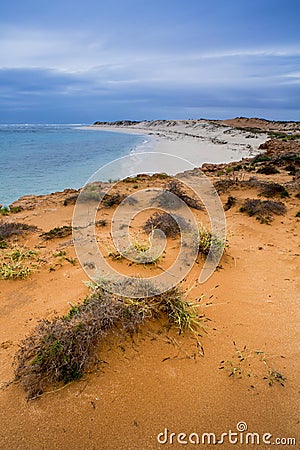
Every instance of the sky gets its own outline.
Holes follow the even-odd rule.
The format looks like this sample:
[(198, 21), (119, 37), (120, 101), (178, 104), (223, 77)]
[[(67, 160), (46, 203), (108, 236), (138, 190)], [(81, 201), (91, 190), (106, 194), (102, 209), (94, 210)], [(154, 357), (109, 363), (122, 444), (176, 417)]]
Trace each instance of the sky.
[(300, 120), (300, 0), (294, 0), (127, 0), (87, 0), (79, 2), (75, 0), (14, 0), (0, 4), (0, 123), (92, 123), (96, 121), (208, 118), (263, 117), (272, 120)]

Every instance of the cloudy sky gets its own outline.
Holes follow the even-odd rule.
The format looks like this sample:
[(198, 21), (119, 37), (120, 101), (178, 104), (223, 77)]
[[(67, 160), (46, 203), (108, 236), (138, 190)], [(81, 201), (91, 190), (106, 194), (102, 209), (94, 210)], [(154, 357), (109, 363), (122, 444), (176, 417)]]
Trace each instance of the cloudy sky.
[(14, 0), (0, 4), (0, 123), (88, 123), (100, 120), (171, 118), (225, 118), (237, 116), (252, 116), (286, 120), (300, 120), (300, 0), (87, 0), (78, 2), (74, 0)]

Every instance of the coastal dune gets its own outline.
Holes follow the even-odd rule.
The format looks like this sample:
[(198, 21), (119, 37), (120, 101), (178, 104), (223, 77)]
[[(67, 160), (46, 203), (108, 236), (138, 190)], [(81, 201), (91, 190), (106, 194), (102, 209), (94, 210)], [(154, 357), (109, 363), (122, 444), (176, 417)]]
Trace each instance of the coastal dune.
[[(269, 124), (255, 119), (255, 123), (244, 121), (226, 123), (211, 121), (163, 121), (131, 123), (95, 123), (94, 128), (150, 134), (157, 140), (156, 151), (184, 157), (196, 165), (203, 145), (207, 150), (202, 170), (215, 186), (225, 210), (227, 231), (227, 245), (223, 256), (212, 276), (203, 285), (197, 280), (205, 258), (199, 257), (181, 284), (189, 302), (194, 302), (203, 327), (198, 337), (187, 331), (183, 333), (160, 318), (146, 321), (133, 336), (113, 335), (99, 345), (97, 362), (87, 369), (80, 379), (65, 385), (61, 383), (50, 385), (35, 399), (28, 400), (19, 380), (15, 380), (16, 354), (25, 337), (32, 334), (41, 319), (50, 321), (69, 313), (71, 307), (82, 303), (91, 291), (85, 282), (90, 280), (77, 259), (71, 229), (74, 206), (80, 191), (68, 190), (49, 195), (24, 197), (13, 204), (10, 213), (1, 217), (0, 228), (4, 224), (26, 224), (29, 228), (3, 238), (5, 245), (0, 250), (2, 260), (16, 247), (36, 252), (31, 263), (32, 272), (24, 279), (0, 279), (0, 449), (11, 449), (137, 449), (182, 448), (182, 440), (212, 432), (220, 440), (222, 433), (239, 432), (235, 448), (246, 449), (244, 439), (247, 431), (259, 435), (260, 443), (248, 446), (254, 448), (269, 448), (276, 439), (300, 439), (297, 406), (299, 371), (299, 272), (299, 171), (300, 167), (299, 124)], [(118, 203), (111, 199), (121, 199), (140, 190), (154, 188), (167, 189), (172, 178), (167, 175), (150, 176), (145, 174), (113, 184), (110, 200), (97, 211), (95, 232), (97, 241), (111, 265), (129, 276), (137, 275), (150, 277), (168, 269), (177, 253), (180, 243), (179, 237), (168, 237), (165, 256), (155, 265), (133, 264), (125, 259), (115, 258), (111, 251), (111, 226)], [(131, 231), (142, 239), (141, 229), (153, 211), (143, 211), (133, 220)], [(257, 212), (249, 207), (265, 201), (277, 202), (277, 209)], [(190, 208), (196, 220), (209, 226), (208, 214), (204, 209)], [(267, 131), (285, 133), (285, 137), (268, 139)], [(218, 162), (223, 151), (224, 162), (212, 165), (216, 152)], [(269, 444), (264, 444), (262, 438), (266, 433), (271, 435)], [(102, 187), (96, 184), (91, 189), (94, 196)], [(92, 208), (94, 198), (89, 198), (86, 204)], [(226, 436), (223, 448), (230, 447)], [(207, 437), (201, 448), (208, 448)], [(185, 448), (195, 448), (191, 441)]]

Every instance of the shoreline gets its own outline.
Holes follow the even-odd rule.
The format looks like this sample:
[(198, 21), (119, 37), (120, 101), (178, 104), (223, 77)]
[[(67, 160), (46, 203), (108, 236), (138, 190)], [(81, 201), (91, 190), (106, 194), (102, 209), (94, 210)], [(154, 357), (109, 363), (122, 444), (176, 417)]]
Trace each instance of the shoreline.
[[(136, 137), (140, 137), (140, 142), (127, 147), (126, 152), (122, 155), (116, 155), (113, 149), (109, 156), (113, 161), (123, 156), (132, 156), (130, 167), (138, 173), (147, 172), (147, 164), (142, 157), (136, 158), (137, 154), (146, 152), (153, 153), (153, 159), (157, 159), (155, 155), (163, 154), (166, 162), (169, 154), (177, 158), (170, 158), (170, 165), (165, 164), (165, 171), (172, 176), (182, 172), (186, 168), (188, 163), (189, 167), (202, 167), (203, 164), (230, 163), (234, 161), (239, 161), (243, 158), (251, 156), (259, 152), (258, 145), (266, 140), (267, 135), (260, 135), (256, 138), (245, 138), (246, 133), (228, 126), (224, 127), (217, 124), (202, 120), (198, 122), (196, 127), (187, 121), (181, 122), (177, 121), (148, 123), (144, 122), (131, 126), (98, 126), (92, 125), (79, 127), (83, 130), (90, 131), (105, 131), (120, 135), (120, 144), (123, 134), (125, 143), (132, 134), (132, 141)], [(90, 171), (84, 179), (80, 178), (80, 171), (75, 170), (73, 174), (78, 174), (78, 183), (75, 176), (70, 176), (67, 168), (66, 176), (61, 183), (62, 172), (60, 167), (58, 172), (59, 178), (57, 182), (55, 175), (51, 181), (52, 187), (48, 189), (43, 189), (43, 179), (39, 190), (22, 184), (22, 178), (18, 178), (15, 188), (17, 196), (8, 195), (9, 201), (4, 194), (0, 201), (3, 205), (8, 205), (25, 196), (32, 195), (43, 195), (70, 188), (80, 189), (98, 167), (109, 164), (106, 156), (103, 162)], [(130, 174), (121, 168), (120, 173), (108, 174), (107, 179), (122, 178)], [(101, 144), (102, 138), (100, 140), (99, 151), (101, 155)], [(79, 139), (77, 146), (81, 145)], [(140, 160), (137, 166), (137, 159)], [(159, 171), (159, 162), (157, 166)]]
[[(117, 124), (113, 123), (94, 124), (80, 127), (85, 130), (106, 131), (121, 134), (144, 136), (146, 142), (136, 145), (130, 152), (133, 158), (136, 154), (149, 151), (158, 154), (173, 155), (178, 158), (178, 163), (169, 168), (168, 175), (175, 175), (182, 172), (182, 166), (179, 159), (183, 159), (183, 166), (187, 161), (194, 167), (202, 167), (207, 165), (230, 164), (248, 159), (262, 152), (259, 147), (264, 145), (270, 137), (269, 133), (271, 129), (275, 132), (296, 133), (300, 131), (300, 123), (292, 122), (269, 122), (262, 119), (253, 119), (239, 118), (222, 121), (212, 121), (203, 119), (197, 120), (169, 121), (158, 120), (150, 122), (145, 121), (130, 124), (123, 122)], [(35, 194), (27, 193), (19, 197), (13, 203), (24, 197), (50, 195), (55, 192), (62, 192), (66, 189), (74, 189), (73, 186), (63, 186), (62, 189), (53, 190), (47, 193)], [(148, 171), (144, 168), (140, 173)], [(266, 128), (269, 124), (270, 130)]]
[[(202, 167), (203, 164), (217, 164), (237, 162), (245, 158), (252, 157), (260, 153), (259, 146), (265, 142), (268, 138), (268, 133), (255, 134), (240, 130), (228, 125), (226, 126), (219, 125), (205, 120), (198, 121), (198, 126), (191, 129), (187, 121), (157, 121), (159, 126), (153, 125), (143, 122), (133, 125), (101, 125), (95, 124), (90, 126), (91, 129), (123, 133), (145, 135), (156, 139), (153, 149), (154, 152), (168, 154), (187, 160), (196, 167)], [(169, 173), (170, 175), (174, 175), (180, 171), (180, 167), (177, 167), (175, 172)]]
[[(160, 320), (149, 320), (132, 338), (112, 337), (100, 344), (96, 365), (91, 367), (81, 379), (68, 384), (49, 384), (40, 398), (27, 402), (23, 388), (14, 378), (14, 358), (24, 337), (31, 335), (42, 319), (51, 322), (58, 317), (65, 317), (86, 299), (90, 292), (83, 280), (89, 281), (77, 258), (71, 234), (73, 211), (78, 191), (69, 191), (25, 199), (19, 202), (19, 209), (2, 218), (4, 224), (25, 224), (24, 232), (4, 238), (7, 247), (0, 251), (7, 259), (16, 246), (32, 253), (32, 258), (23, 262), (32, 266), (32, 273), (25, 279), (1, 279), (0, 349), (1, 441), (6, 448), (25, 448), (94, 448), (103, 446), (107, 449), (137, 448), (157, 449), (157, 435), (167, 429), (175, 432), (208, 431), (220, 435), (227, 430), (235, 430), (240, 421), (246, 422), (249, 432), (270, 433), (275, 437), (298, 438), (297, 400), (299, 371), (296, 357), (299, 339), (296, 333), (299, 310), (297, 303), (299, 288), (296, 266), (299, 255), (299, 180), (300, 156), (299, 142), (274, 141), (264, 146), (264, 158), (225, 165), (206, 165), (203, 169), (217, 188), (226, 215), (228, 246), (216, 271), (205, 284), (196, 282), (204, 260), (200, 256), (182, 283), (187, 299), (196, 305), (205, 330), (200, 337), (200, 349), (193, 336), (165, 326)], [(180, 237), (168, 239), (166, 250), (158, 265), (133, 264), (125, 259), (115, 259), (111, 249), (111, 227), (118, 204), (102, 206), (97, 212), (95, 234), (106, 260), (113, 268), (131, 276), (153, 277), (168, 269), (174, 261), (180, 245)], [(285, 205), (286, 213), (263, 219), (241, 211), (247, 199), (265, 202), (261, 189), (278, 182), (288, 190), (288, 196), (282, 197), (276, 190), (271, 201)], [(170, 178), (142, 175), (116, 184), (114, 194), (119, 194), (119, 200), (140, 190), (166, 187)], [(131, 223), (132, 235), (142, 239), (141, 231), (152, 211), (144, 210)], [(193, 209), (195, 217), (201, 224), (209, 220), (204, 210)], [(65, 235), (53, 235), (45, 241), (43, 235), (54, 229), (65, 231)], [(278, 171), (271, 174), (258, 171), (274, 166)], [(290, 167), (293, 154), (295, 167), (294, 176)], [(241, 373), (231, 371), (240, 367)], [(237, 444), (236, 448), (243, 449), (244, 445)], [(93, 262), (90, 255), (86, 262)]]

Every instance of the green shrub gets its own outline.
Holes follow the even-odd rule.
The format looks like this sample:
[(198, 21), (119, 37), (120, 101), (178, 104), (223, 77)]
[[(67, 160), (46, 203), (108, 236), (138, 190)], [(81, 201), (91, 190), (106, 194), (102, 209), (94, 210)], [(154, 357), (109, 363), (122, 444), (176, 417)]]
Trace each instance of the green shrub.
[(25, 279), (34, 271), (35, 267), (32, 261), (36, 259), (37, 252), (31, 250), (27, 250), (20, 247), (16, 247), (11, 250), (4, 252), (0, 255), (0, 278), (4, 280), (13, 279)]
[(10, 206), (10, 212), (14, 214), (17, 213), (21, 212), (22, 211), (22, 207), (20, 206)]
[(0, 208), (0, 214), (4, 216), (10, 215), (9, 214), (10, 210), (9, 209), (7, 206), (4, 206)]
[(263, 155), (258, 155), (253, 158), (251, 162), (251, 164), (254, 164), (262, 162), (270, 161), (271, 159), (270, 157), (262, 154)]

